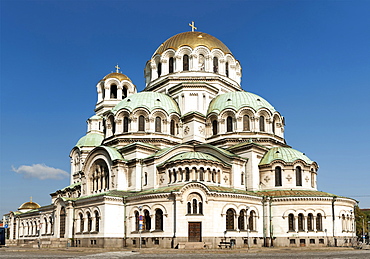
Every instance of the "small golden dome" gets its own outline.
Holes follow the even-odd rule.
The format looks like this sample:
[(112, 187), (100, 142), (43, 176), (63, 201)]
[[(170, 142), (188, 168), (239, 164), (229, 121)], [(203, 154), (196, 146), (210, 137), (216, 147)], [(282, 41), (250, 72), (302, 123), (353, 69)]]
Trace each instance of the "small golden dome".
[(41, 207), (39, 204), (35, 203), (36, 202), (28, 201), (30, 202), (26, 202), (21, 205), (18, 209), (19, 210), (26, 210), (37, 209)]
[(208, 34), (202, 32), (196, 31), (191, 31), (187, 32), (180, 33), (168, 39), (163, 43), (159, 47), (156, 51), (154, 55), (157, 54), (161, 54), (168, 49), (174, 49), (175, 51), (179, 48), (183, 46), (188, 46), (193, 49), (199, 46), (204, 46), (210, 49), (210, 50), (215, 49), (219, 49), (226, 54), (231, 53), (231, 52), (226, 45), (216, 38)]
[(125, 75), (121, 73), (116, 72), (112, 72), (114, 73), (111, 73), (107, 75), (103, 78), (103, 81), (108, 79), (111, 78), (115, 78), (119, 80), (119, 81), (126, 80), (130, 81), (131, 82), (130, 78)]

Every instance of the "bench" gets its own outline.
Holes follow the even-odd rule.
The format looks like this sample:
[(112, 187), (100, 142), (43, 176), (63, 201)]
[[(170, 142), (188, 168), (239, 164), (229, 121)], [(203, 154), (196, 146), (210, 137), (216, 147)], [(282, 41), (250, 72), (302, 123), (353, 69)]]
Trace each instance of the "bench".
[(231, 242), (229, 242), (221, 241), (219, 245), (218, 245), (222, 250), (223, 247), (227, 248), (231, 248)]

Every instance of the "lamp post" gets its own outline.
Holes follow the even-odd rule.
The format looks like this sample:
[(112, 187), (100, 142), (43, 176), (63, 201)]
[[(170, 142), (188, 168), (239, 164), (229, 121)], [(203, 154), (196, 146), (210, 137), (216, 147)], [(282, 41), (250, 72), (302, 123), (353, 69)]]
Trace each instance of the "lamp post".
[(364, 216), (360, 216), (362, 219), (362, 236), (363, 242), (362, 242), (364, 246), (365, 242), (365, 232), (364, 228), (365, 230), (364, 220)]

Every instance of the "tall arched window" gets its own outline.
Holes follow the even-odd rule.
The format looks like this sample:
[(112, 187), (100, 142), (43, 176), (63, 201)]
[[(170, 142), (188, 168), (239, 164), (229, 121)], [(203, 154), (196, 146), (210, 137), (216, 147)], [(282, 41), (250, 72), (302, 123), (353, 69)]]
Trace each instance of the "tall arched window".
[(187, 214), (191, 214), (192, 210), (190, 209), (192, 209), (191, 202), (188, 202), (187, 205)]
[(313, 214), (311, 213), (309, 213), (307, 219), (307, 230), (309, 231), (313, 231)]
[(87, 220), (88, 232), (91, 232), (92, 228), (92, 218), (90, 213), (88, 211), (87, 213)]
[(80, 226), (80, 232), (82, 233), (84, 230), (84, 221), (83, 214), (81, 213), (79, 214)]
[(157, 209), (155, 215), (155, 230), (159, 230), (163, 231), (163, 213), (161, 209)]
[(321, 231), (323, 230), (322, 225), (322, 215), (319, 213), (318, 212), (316, 219), (316, 229), (317, 231)]
[(264, 116), (260, 116), (259, 120), (259, 124), (260, 130), (261, 132), (265, 132), (265, 120)]
[(161, 119), (160, 117), (156, 117), (155, 120), (155, 132), (161, 132)]
[(215, 57), (213, 59), (213, 71), (214, 73), (218, 73), (218, 59), (219, 58)]
[(145, 131), (145, 118), (142, 114), (141, 116), (140, 114), (138, 122), (138, 127), (139, 131)]
[(273, 119), (272, 124), (272, 130), (275, 135), (275, 119)]
[(185, 181), (190, 181), (190, 172), (189, 168), (185, 168)]
[(238, 217), (238, 229), (240, 230), (244, 230), (245, 228), (245, 215), (244, 210), (241, 210)]
[(226, 76), (229, 77), (229, 64), (230, 63), (226, 62), (225, 67)]
[(199, 214), (203, 214), (203, 206), (202, 202), (199, 202)]
[(248, 227), (250, 231), (255, 231), (256, 229), (255, 222), (255, 218), (256, 214), (255, 211), (252, 210), (250, 213), (248, 220)]
[(113, 99), (117, 99), (117, 86), (118, 85), (112, 84), (110, 88), (110, 98)]
[(298, 231), (304, 231), (304, 216), (301, 212), (299, 215), (298, 213)]
[(302, 186), (302, 172), (301, 167), (297, 166), (295, 170), (296, 176), (296, 186)]
[(244, 115), (243, 118), (243, 131), (250, 131), (250, 119), (248, 115)]
[(277, 166), (279, 167), (275, 167), (275, 186), (282, 186), (282, 176), (281, 167)]
[(62, 207), (60, 213), (59, 222), (60, 232), (59, 230), (60, 234), (60, 238), (64, 238), (65, 234), (65, 226), (66, 216), (66, 212), (64, 207)]
[(151, 228), (151, 218), (148, 210), (145, 210), (144, 213), (143, 224), (144, 230), (145, 230), (149, 231)]
[(175, 121), (173, 120), (171, 120), (170, 125), (170, 133), (171, 135), (175, 135)]
[(161, 76), (162, 68), (162, 64), (159, 62), (157, 66), (157, 70), (158, 76), (159, 78)]
[(289, 214), (288, 217), (288, 223), (289, 231), (295, 231), (295, 221), (294, 216), (293, 214)]
[(189, 69), (189, 57), (186, 53), (183, 57), (183, 71), (188, 71)]
[(135, 231), (139, 231), (139, 213), (137, 210), (135, 213)]
[(129, 119), (126, 115), (123, 120), (123, 131), (124, 133), (128, 132), (129, 124)]
[(197, 214), (198, 211), (197, 204), (198, 203), (196, 199), (193, 199), (192, 203), (193, 201), (193, 214)]
[(226, 230), (234, 230), (234, 211), (232, 209), (228, 209), (226, 213)]
[(205, 58), (203, 54), (200, 54), (199, 57), (199, 69), (200, 71), (204, 71), (205, 69)]
[(227, 119), (227, 132), (232, 132), (233, 130), (233, 120), (231, 116), (228, 116)]
[(100, 226), (100, 219), (98, 211), (95, 211), (95, 231), (98, 232), (99, 232)]
[(212, 123), (212, 129), (213, 135), (217, 135), (218, 133), (218, 124), (217, 120), (213, 120)]
[(123, 100), (126, 96), (127, 98), (127, 88), (124, 86), (122, 89), (122, 98)]
[(171, 57), (169, 59), (169, 73), (173, 73), (174, 71), (174, 59), (175, 58)]
[(342, 231), (346, 231), (346, 218), (344, 214), (342, 214)]

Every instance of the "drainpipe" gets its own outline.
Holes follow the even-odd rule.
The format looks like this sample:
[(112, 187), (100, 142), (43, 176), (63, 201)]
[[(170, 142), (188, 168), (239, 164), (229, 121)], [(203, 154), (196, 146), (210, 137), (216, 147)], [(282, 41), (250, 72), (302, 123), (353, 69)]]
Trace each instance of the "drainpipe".
[(273, 236), (272, 221), (271, 207), (272, 199), (273, 198), (269, 197), (269, 222), (270, 226), (269, 224), (270, 235), (269, 233), (271, 241), (270, 246), (273, 247)]
[(266, 247), (267, 246), (266, 241), (266, 229), (265, 214), (265, 204), (266, 198), (267, 197), (263, 196), (262, 204), (263, 220), (263, 235), (264, 245), (262, 246)]
[(171, 191), (171, 194), (173, 198), (173, 222), (174, 220), (173, 225), (173, 233), (172, 244), (172, 248), (175, 248), (176, 231), (176, 198), (175, 194)]
[(124, 212), (124, 247), (127, 247), (127, 223), (126, 216), (127, 200), (127, 196), (123, 196)]
[(334, 204), (336, 200), (336, 198), (338, 197), (334, 196), (332, 202), (332, 212), (333, 228), (333, 237), (334, 245), (336, 248), (337, 244), (337, 241), (335, 235), (335, 215)]

